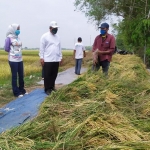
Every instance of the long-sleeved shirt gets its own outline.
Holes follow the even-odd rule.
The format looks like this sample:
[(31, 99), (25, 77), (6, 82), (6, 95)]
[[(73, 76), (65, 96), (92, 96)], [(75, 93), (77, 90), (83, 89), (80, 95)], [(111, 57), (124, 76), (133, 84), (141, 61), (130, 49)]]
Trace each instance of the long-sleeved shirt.
[(8, 60), (14, 62), (18, 62), (22, 61), (22, 49), (21, 51), (22, 44), (19, 37), (17, 38), (10, 38), (11, 43), (10, 50), (8, 56)]
[(62, 59), (62, 55), (61, 46), (60, 37), (56, 34), (53, 35), (51, 32), (46, 32), (48, 33), (43, 34), (40, 41), (40, 48), (39, 53), (40, 59), (44, 59), (44, 62), (60, 62)]
[(99, 35), (96, 37), (94, 42), (92, 51), (94, 52), (95, 50), (99, 49), (101, 51), (110, 51), (109, 54), (99, 54), (100, 61), (102, 61), (106, 60), (111, 61), (113, 53), (115, 49), (115, 39), (113, 35), (107, 33), (106, 35), (106, 39), (105, 37), (104, 41), (101, 35)]

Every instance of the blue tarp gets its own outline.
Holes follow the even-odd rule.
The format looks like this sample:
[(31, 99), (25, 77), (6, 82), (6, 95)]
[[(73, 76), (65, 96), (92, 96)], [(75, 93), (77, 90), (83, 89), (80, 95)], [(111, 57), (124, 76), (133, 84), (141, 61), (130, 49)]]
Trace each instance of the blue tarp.
[[(0, 133), (9, 129), (13, 127), (18, 126), (23, 123), (27, 120), (34, 118), (37, 114), (38, 113), (38, 109), (40, 105), (44, 100), (47, 95), (45, 93), (43, 89), (37, 89), (26, 95), (11, 102), (6, 105), (5, 107), (1, 108), (0, 109)], [(64, 85), (69, 84), (79, 77), (74, 73), (74, 67), (73, 67), (59, 73), (56, 80), (55, 84), (60, 84)], [(88, 69), (84, 68), (81, 68), (81, 73), (85, 72)], [(40, 84), (44, 84), (44, 83), (43, 79), (42, 81), (38, 82)]]
[(2, 108), (0, 108), (0, 133), (9, 129), (13, 127), (18, 126), (23, 123), (27, 120), (34, 118), (37, 115), (40, 104), (42, 103), (47, 95), (45, 93), (43, 89), (37, 89), (26, 95), (25, 95), (22, 97), (12, 101)]

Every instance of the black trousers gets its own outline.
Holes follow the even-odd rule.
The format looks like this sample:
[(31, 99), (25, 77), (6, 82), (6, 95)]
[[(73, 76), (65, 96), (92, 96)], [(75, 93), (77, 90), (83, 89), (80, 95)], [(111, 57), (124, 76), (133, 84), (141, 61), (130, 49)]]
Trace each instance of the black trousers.
[(100, 66), (102, 66), (102, 70), (105, 75), (107, 76), (108, 75), (109, 65), (110, 67), (110, 62), (108, 60), (100, 61), (100, 59), (98, 59), (98, 63), (97, 64), (92, 66), (92, 70), (94, 71), (98, 71), (100, 68)]
[(51, 90), (55, 88), (55, 82), (58, 72), (59, 66), (59, 62), (44, 62), (44, 83), (45, 93), (47, 90)]

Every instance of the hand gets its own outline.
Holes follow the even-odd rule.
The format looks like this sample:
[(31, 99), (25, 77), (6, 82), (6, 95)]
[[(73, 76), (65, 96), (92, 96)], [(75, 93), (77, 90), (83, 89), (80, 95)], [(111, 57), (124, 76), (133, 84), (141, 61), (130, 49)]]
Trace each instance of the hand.
[(99, 55), (103, 54), (104, 51), (102, 51), (98, 49), (97, 48), (94, 52), (96, 56), (97, 55), (99, 54)]
[(103, 51), (98, 50), (100, 51), (98, 52), (101, 56), (103, 53)]
[(93, 59), (93, 65), (96, 65), (98, 61)]
[(16, 41), (14, 45), (16, 46), (19, 46), (19, 43), (17, 42)]
[(98, 49), (97, 49), (94, 51), (95, 55), (98, 55), (100, 50)]
[(40, 59), (40, 62), (43, 67), (44, 65), (44, 59)]
[(93, 53), (93, 64), (96, 65), (98, 61), (98, 54), (94, 52)]
[(63, 61), (62, 59), (59, 63), (60, 67), (61, 65), (62, 67)]

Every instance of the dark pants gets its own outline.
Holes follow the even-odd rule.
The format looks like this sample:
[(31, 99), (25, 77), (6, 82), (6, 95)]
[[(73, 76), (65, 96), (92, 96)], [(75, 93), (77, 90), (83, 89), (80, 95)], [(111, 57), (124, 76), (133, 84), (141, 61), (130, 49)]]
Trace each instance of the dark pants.
[[(23, 61), (19, 62), (13, 62), (9, 61), (10, 69), (11, 67), (12, 79), (12, 88), (14, 96), (19, 96), (21, 94), (25, 94), (26, 92), (24, 88), (24, 72), (23, 65)], [(18, 80), (19, 85), (18, 87), (17, 81), (17, 77), (19, 77)]]
[(76, 59), (75, 66), (75, 74), (76, 74), (80, 75), (80, 72), (82, 63), (82, 59)]
[(44, 67), (42, 65), (42, 78), (44, 78)]
[(60, 62), (45, 62), (44, 65), (44, 84), (45, 92), (49, 90), (53, 90), (55, 87), (55, 81), (58, 73), (59, 63)]
[(105, 75), (107, 76), (108, 75), (108, 71), (110, 64), (111, 63), (107, 60), (101, 61), (98, 59), (98, 63), (97, 64), (92, 66), (92, 70), (94, 71), (98, 71), (100, 68), (100, 66), (102, 66), (102, 70)]

